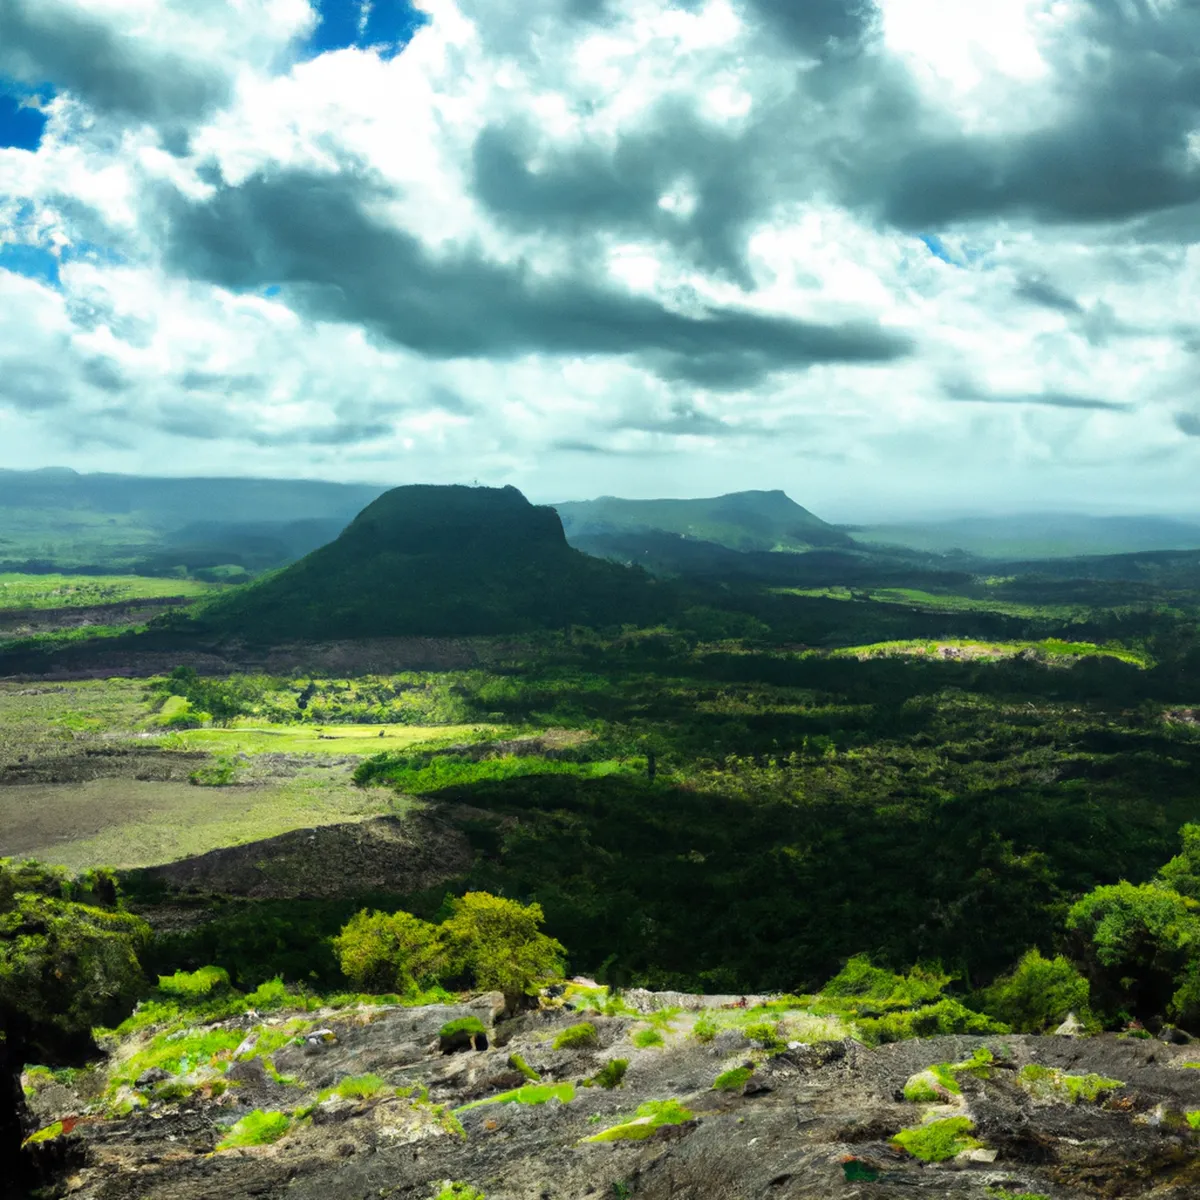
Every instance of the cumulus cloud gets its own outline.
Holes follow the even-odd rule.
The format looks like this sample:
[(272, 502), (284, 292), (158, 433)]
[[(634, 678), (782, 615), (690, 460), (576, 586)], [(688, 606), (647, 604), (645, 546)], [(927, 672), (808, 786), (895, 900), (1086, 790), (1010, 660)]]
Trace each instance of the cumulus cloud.
[(930, 0), (434, 0), (362, 6), (319, 0), (0, 0), (0, 87), (45, 88), (41, 141), (0, 148), (0, 399), (19, 460), (124, 469), (226, 470), (519, 483), (538, 497), (786, 486), (807, 504), (895, 506), (895, 495), (1079, 497), (1193, 496), (1197, 429), (1191, 401), (1200, 296), (1200, 11), (1181, 0), (978, 0), (952, 10)]

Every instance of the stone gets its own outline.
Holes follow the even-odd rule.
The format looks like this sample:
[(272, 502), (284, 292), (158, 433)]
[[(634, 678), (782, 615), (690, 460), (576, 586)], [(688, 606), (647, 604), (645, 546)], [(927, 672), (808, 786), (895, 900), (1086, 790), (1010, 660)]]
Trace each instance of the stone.
[(171, 1075), (166, 1071), (157, 1067), (151, 1067), (139, 1075), (136, 1081), (138, 1087), (145, 1087), (171, 1079)]
[(1055, 1031), (1055, 1036), (1074, 1037), (1079, 1037), (1084, 1036), (1085, 1032), (1084, 1026), (1078, 1019), (1075, 1013), (1071, 1012)]

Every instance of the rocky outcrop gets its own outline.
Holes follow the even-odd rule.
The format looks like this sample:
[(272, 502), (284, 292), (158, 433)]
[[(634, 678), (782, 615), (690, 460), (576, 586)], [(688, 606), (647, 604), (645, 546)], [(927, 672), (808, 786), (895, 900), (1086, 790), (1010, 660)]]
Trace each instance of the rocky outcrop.
[[(128, 1085), (120, 1095), (149, 1105), (115, 1117), (58, 1087), (38, 1091), (30, 1101), (48, 1134), (28, 1151), (52, 1146), (71, 1167), (57, 1194), (84, 1200), (208, 1200), (216, 1197), (285, 1196), (292, 1200), (431, 1200), (447, 1181), (465, 1181), (493, 1200), (571, 1200), (617, 1196), (651, 1200), (801, 1200), (1032, 1196), (1063, 1200), (1121, 1197), (1192, 1200), (1200, 1191), (1200, 1076), (1188, 1047), (1114, 1037), (941, 1037), (870, 1048), (848, 1038), (763, 1047), (755, 1015), (731, 1004), (723, 1008), (571, 1011), (561, 997), (498, 1027), (502, 998), (486, 995), (457, 1006), (362, 1007), (261, 1019), (252, 1014), (219, 1024), (238, 1051), (189, 1068), (188, 1078)], [(448, 1022), (472, 1017), (488, 1031), (475, 1048), (446, 1054), (439, 1035)], [(933, 1104), (904, 1100), (905, 1084), (931, 1069), (943, 1083)], [(594, 1044), (555, 1049), (557, 1036), (584, 1017), (597, 1029)], [(261, 1144), (229, 1144), (256, 1121), (277, 1132)], [(603, 1070), (616, 1059), (628, 1062), (625, 1072)]]

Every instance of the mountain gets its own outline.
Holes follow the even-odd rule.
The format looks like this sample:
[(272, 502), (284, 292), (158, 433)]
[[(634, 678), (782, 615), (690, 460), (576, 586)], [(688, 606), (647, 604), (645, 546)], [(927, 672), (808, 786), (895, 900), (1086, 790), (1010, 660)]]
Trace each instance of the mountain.
[(223, 596), (204, 610), (199, 619), (204, 629), (253, 641), (322, 640), (376, 636), (460, 636), (515, 633), (579, 624), (600, 625), (656, 619), (670, 592), (638, 571), (584, 555), (567, 544), (559, 517), (551, 507), (534, 507), (516, 488), (414, 485), (390, 490), (366, 507), (334, 541), (281, 571)]
[(1200, 523), (1162, 516), (1094, 516), (1064, 513), (1045, 513), (1020, 515), (967, 517), (846, 528), (856, 541), (868, 547), (880, 545), (901, 546), (932, 553), (963, 552), (987, 558), (1010, 559), (1046, 559), (1200, 549)]
[(707, 499), (628, 500), (611, 497), (555, 505), (570, 543), (583, 549), (586, 538), (656, 531), (702, 540), (740, 551), (803, 551), (818, 547), (846, 547), (854, 545), (849, 537), (791, 500), (782, 490), (738, 492)]
[(383, 486), (333, 483), (320, 481), (240, 478), (159, 478), (106, 474), (79, 474), (63, 467), (31, 471), (0, 470), (0, 569), (81, 569), (165, 573), (182, 566), (192, 571), (229, 563), (255, 570), (282, 565), (340, 532), (355, 514), (384, 490)]

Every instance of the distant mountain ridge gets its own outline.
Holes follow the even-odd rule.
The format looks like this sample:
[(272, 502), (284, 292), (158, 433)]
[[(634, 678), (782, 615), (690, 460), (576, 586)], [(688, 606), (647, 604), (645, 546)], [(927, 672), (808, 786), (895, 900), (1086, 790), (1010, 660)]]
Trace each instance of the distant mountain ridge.
[(712, 498), (686, 499), (630, 500), (607, 496), (590, 501), (566, 502), (555, 505), (570, 543), (586, 550), (588, 538), (655, 531), (697, 539), (739, 551), (803, 551), (815, 548), (851, 547), (852, 539), (790, 499), (782, 490), (736, 492)]
[(213, 632), (254, 641), (320, 640), (388, 636), (466, 636), (528, 632), (577, 624), (606, 625), (657, 618), (667, 593), (641, 572), (586, 555), (568, 546), (559, 517), (552, 508), (532, 505), (517, 488), (411, 485), (390, 490), (369, 504), (334, 541), (274, 574), (221, 597), (200, 615), (201, 625)]

